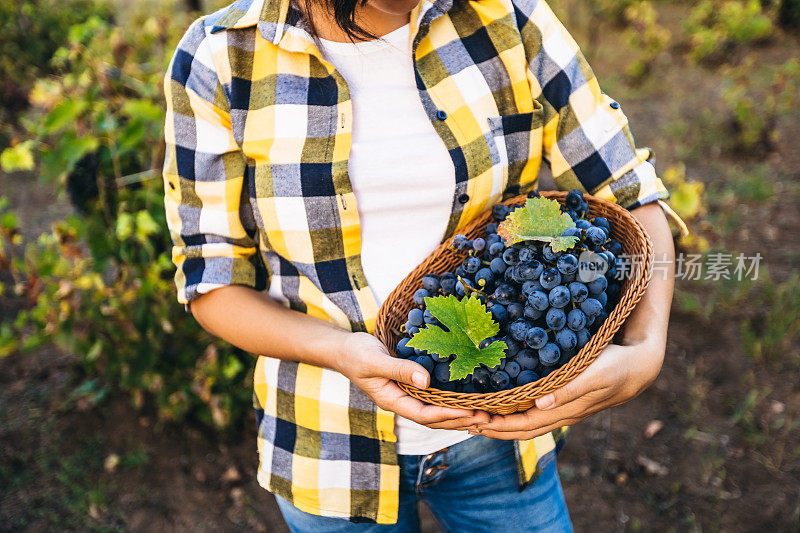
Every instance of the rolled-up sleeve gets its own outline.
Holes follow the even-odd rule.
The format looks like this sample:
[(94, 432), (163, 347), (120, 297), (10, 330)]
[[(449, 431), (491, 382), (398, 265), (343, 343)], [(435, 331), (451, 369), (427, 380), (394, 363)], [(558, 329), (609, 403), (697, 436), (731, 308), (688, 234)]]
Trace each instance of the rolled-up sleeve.
[(245, 184), (246, 162), (232, 132), (228, 99), (215, 70), (213, 57), (202, 21), (198, 19), (190, 26), (175, 50), (164, 78), (166, 105), (165, 137), (166, 149), (163, 173), (167, 221), (173, 245), (172, 259), (177, 269), (175, 275), (178, 302), (187, 305), (202, 294), (226, 285), (245, 285), (262, 291), (267, 287), (269, 277), (258, 249), (258, 232)]
[(637, 148), (629, 127), (627, 118), (616, 101), (602, 92), (590, 66), (575, 41), (544, 0), (513, 0), (517, 24), (521, 32), (528, 62), (528, 79), (534, 94), (542, 105), (544, 122), (542, 155), (548, 163), (557, 186), (562, 190), (578, 189), (598, 197), (613, 201), (629, 209), (651, 202), (667, 198), (669, 193), (655, 172), (653, 151), (645, 147)]

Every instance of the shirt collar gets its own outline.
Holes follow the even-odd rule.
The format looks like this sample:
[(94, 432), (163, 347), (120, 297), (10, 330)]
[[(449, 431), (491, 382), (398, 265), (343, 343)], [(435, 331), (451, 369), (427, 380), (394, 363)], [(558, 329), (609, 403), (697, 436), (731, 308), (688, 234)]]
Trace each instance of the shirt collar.
[[(239, 0), (213, 14), (211, 34), (223, 30), (244, 28), (257, 26), (263, 38), (281, 47), (297, 51), (308, 51), (309, 47), (316, 48), (308, 23), (301, 11), (292, 0)], [(423, 14), (430, 10), (433, 17), (427, 18), (427, 22), (449, 10), (455, 0), (422, 0), (411, 12), (411, 27), (412, 37), (419, 27)]]

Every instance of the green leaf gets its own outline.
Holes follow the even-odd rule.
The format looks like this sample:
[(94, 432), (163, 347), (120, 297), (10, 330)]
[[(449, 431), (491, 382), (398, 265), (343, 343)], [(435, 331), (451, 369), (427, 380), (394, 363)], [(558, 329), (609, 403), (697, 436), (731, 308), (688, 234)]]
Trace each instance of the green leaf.
[(436, 325), (429, 325), (414, 335), (408, 342), (408, 346), (436, 354), (441, 357), (456, 356), (450, 364), (450, 380), (464, 379), (482, 364), (491, 367), (497, 366), (503, 359), (507, 345), (502, 341), (495, 341), (482, 349), (478, 345), (485, 339), (498, 333), (499, 327), (485, 307), (477, 298), (469, 297), (460, 300), (453, 295), (424, 298), (427, 308), (449, 331), (444, 330)]
[(149, 236), (160, 231), (161, 227), (156, 223), (148, 211), (141, 210), (136, 213), (136, 235), (138, 240), (142, 241), (146, 241)]
[(77, 100), (66, 100), (55, 107), (46, 117), (44, 123), (45, 130), (50, 134), (67, 126), (74, 127), (74, 123), (78, 117), (88, 108), (88, 102)]
[(498, 233), (508, 245), (527, 240), (535, 240), (549, 242), (554, 252), (567, 250), (577, 244), (578, 237), (565, 237), (561, 234), (568, 228), (575, 227), (575, 223), (568, 214), (561, 212), (559, 203), (554, 200), (543, 198), (528, 198), (524, 207), (513, 211), (498, 227)]
[(0, 156), (0, 167), (2, 167), (3, 171), (9, 173), (17, 171), (30, 170), (34, 169), (34, 159), (32, 151), (34, 140), (28, 140), (5, 149)]

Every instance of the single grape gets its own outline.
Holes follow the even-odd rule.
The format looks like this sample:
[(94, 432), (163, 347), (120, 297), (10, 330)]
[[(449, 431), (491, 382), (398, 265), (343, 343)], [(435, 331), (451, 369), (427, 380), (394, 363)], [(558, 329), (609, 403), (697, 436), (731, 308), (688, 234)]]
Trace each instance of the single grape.
[(450, 372), (449, 363), (436, 363), (433, 372), (435, 378), (439, 381), (444, 383), (450, 380)]
[(413, 308), (415, 309), (410, 310), (408, 314), (408, 320), (407, 324), (411, 324), (413, 326), (422, 326), (424, 322), (424, 314), (422, 310), (417, 308)]
[(455, 288), (455, 293), (458, 298), (461, 298), (465, 296), (467, 291), (467, 287), (473, 288), (472, 287), (468, 280), (463, 279), (456, 281)]
[(566, 236), (568, 237), (572, 236), (576, 237), (580, 237), (581, 233), (579, 228), (575, 227), (570, 227), (572, 228), (568, 228), (562, 232), (562, 236)]
[(542, 312), (546, 310), (550, 305), (549, 298), (547, 293), (543, 291), (534, 291), (528, 296), (527, 300), (527, 304), (537, 310)]
[(605, 291), (608, 285), (608, 283), (605, 277), (599, 277), (587, 283), (587, 287), (590, 295), (596, 296)]
[(502, 253), (505, 248), (503, 244), (500, 242), (494, 242), (488, 247), (489, 254), (495, 256)]
[(540, 198), (540, 194), (538, 190), (532, 190), (527, 193), (527, 198)]
[(621, 244), (617, 241), (616, 240), (612, 240), (608, 245), (607, 247), (608, 251), (612, 253), (615, 256), (619, 256), (622, 252), (622, 248)]
[(577, 272), (574, 272), (570, 274), (566, 274), (562, 275), (562, 279), (561, 281), (563, 285), (568, 285), (576, 280), (577, 276)]
[(572, 350), (577, 344), (577, 338), (574, 332), (571, 329), (565, 328), (556, 333), (556, 342), (561, 349), (567, 351)]
[(561, 283), (561, 275), (556, 268), (547, 268), (541, 273), (539, 280), (540, 284), (548, 291)]
[(583, 219), (579, 219), (576, 223), (576, 227), (580, 230), (586, 230), (592, 227), (591, 223), (590, 222)]
[(562, 285), (560, 285), (553, 288), (548, 295), (550, 306), (561, 309), (565, 307), (570, 301), (571, 297), (569, 289)]
[(558, 363), (561, 353), (559, 348), (556, 344), (552, 343), (547, 343), (544, 347), (539, 350), (539, 359), (542, 365), (547, 366), (552, 366)]
[(503, 259), (499, 257), (493, 259), (490, 263), (490, 268), (494, 274), (499, 276), (504, 274), (507, 268), (507, 266)]
[(484, 368), (480, 367), (473, 372), (471, 379), (471, 382), (479, 388), (479, 390), (485, 390), (489, 388), (490, 382), (490, 375), (489, 371)]
[(424, 299), (425, 297), (429, 297), (430, 293), (425, 289), (418, 289), (413, 296), (413, 300), (415, 305), (421, 306), (425, 304)]
[(589, 293), (588, 288), (585, 284), (575, 281), (577, 282), (571, 282), (568, 287), (570, 292), (571, 300), (575, 303), (580, 303), (584, 301), (588, 298)]
[(500, 222), (504, 221), (508, 215), (510, 211), (509, 207), (505, 205), (501, 204), (496, 204), (492, 209), (492, 216), (495, 221)]
[[(438, 366), (430, 356), (426, 355), (415, 356), (414, 361), (416, 362), (425, 368), (425, 369), (429, 374), (434, 372), (436, 366)], [(449, 374), (449, 367), (448, 369), (448, 376)], [(447, 367), (447, 365), (444, 366)]]
[(508, 316), (508, 320), (515, 320), (522, 317), (524, 312), (524, 305), (518, 302), (515, 302), (508, 305), (507, 308)]
[(429, 293), (434, 294), (439, 292), (440, 286), (440, 279), (438, 275), (432, 274), (426, 274), (422, 279), (423, 286)]
[(589, 298), (580, 304), (581, 310), (585, 313), (587, 317), (595, 317), (600, 314), (603, 310), (602, 304), (597, 300), (593, 298)]
[(461, 265), (467, 274), (474, 274), (480, 269), (481, 265), (481, 261), (478, 257), (470, 256), (465, 258)]
[(526, 280), (521, 277), (520, 268), (521, 264), (516, 264), (518, 265), (510, 266), (506, 273), (510, 273), (511, 282), (516, 283), (514, 284), (520, 285)]
[(539, 360), (537, 354), (533, 349), (526, 348), (519, 351), (516, 356), (515, 360), (520, 366), (524, 370), (534, 370), (539, 363)]
[(539, 319), (542, 316), (543, 312), (532, 307), (533, 306), (525, 305), (523, 315), (525, 319), (532, 321)]
[(559, 257), (560, 253), (554, 252), (549, 244), (548, 244), (543, 247), (542, 252), (542, 256), (544, 260), (550, 263), (557, 261), (558, 257)]
[(567, 315), (567, 325), (570, 329), (574, 331), (578, 331), (584, 329), (586, 325), (586, 316), (582, 310), (578, 309), (572, 309)]
[(514, 339), (518, 341), (524, 341), (528, 330), (529, 326), (525, 320), (519, 319), (509, 324), (507, 329), (510, 336)]
[(564, 204), (568, 209), (576, 211), (580, 208), (583, 202), (583, 193), (579, 190), (571, 190), (567, 195), (565, 199)]
[(506, 372), (511, 379), (515, 378), (520, 374), (521, 368), (519, 364), (515, 361), (509, 361), (506, 365), (504, 372)]
[(483, 349), (487, 347), (493, 342), (497, 340), (492, 337), (488, 337), (488, 338), (482, 340), (479, 344), (479, 349)]
[(408, 341), (410, 341), (410, 337), (404, 337), (398, 342), (397, 347), (397, 353), (399, 357), (403, 358), (407, 358), (416, 354), (413, 348), (407, 346)]
[(491, 269), (484, 267), (477, 271), (474, 278), (475, 282), (478, 287), (487, 287), (493, 284), (495, 277)]
[(521, 284), (527, 281), (538, 279), (542, 271), (542, 266), (540, 262), (536, 261), (529, 261), (531, 262), (520, 263), (514, 267), (517, 271), (518, 282)]
[(503, 306), (495, 302), (489, 309), (495, 321), (499, 323), (504, 323), (509, 319), (509, 315), (507, 309)]
[(548, 338), (547, 332), (543, 328), (539, 327), (532, 327), (527, 330), (524, 339), (526, 344), (531, 348), (535, 349), (539, 349), (543, 347), (547, 342)]
[(540, 379), (536, 373), (531, 370), (523, 370), (517, 377), (515, 382), (517, 386), (521, 386), (530, 383), (532, 383)]
[(481, 251), (485, 248), (486, 244), (486, 242), (482, 237), (481, 239), (480, 237), (473, 240), (472, 243), (473, 250), (477, 252)]
[(494, 234), (496, 234), (498, 225), (496, 222), (490, 222), (485, 226), (484, 230), (487, 235)]
[(512, 266), (519, 262), (519, 250), (515, 247), (509, 247), (504, 250), (502, 257), (507, 265)]
[(490, 380), (492, 388), (498, 391), (506, 389), (509, 385), (511, 380), (509, 374), (502, 370), (498, 370), (491, 376)]
[(440, 284), (441, 282), (441, 287), (443, 295), (449, 295), (455, 293), (455, 285), (457, 280), (454, 278), (442, 278)]
[(596, 217), (592, 220), (592, 224), (596, 226), (606, 228), (604, 229), (610, 230), (610, 225), (607, 219), (603, 217)]
[(546, 317), (546, 321), (547, 325), (551, 330), (556, 331), (563, 329), (566, 323), (566, 315), (562, 309), (554, 308), (550, 308), (547, 312)]
[(578, 268), (578, 260), (576, 256), (572, 254), (567, 253), (559, 257), (557, 261), (557, 268), (560, 273), (566, 275), (572, 274), (576, 272)]
[(507, 335), (501, 339), (507, 346), (505, 353), (507, 358), (514, 358), (522, 348), (522, 344), (511, 337)]
[(508, 305), (514, 301), (517, 297), (516, 290), (510, 284), (504, 283), (500, 283), (497, 287), (494, 292), (494, 297), (497, 302), (503, 305)]
[(419, 332), (421, 329), (417, 326), (410, 325), (407, 321), (404, 326), (407, 333), (412, 336)]
[(590, 226), (586, 231), (586, 236), (587, 240), (596, 246), (602, 245), (606, 241), (607, 236), (604, 230), (595, 226)]
[(519, 260), (522, 262), (527, 262), (535, 260), (538, 254), (537, 249), (532, 246), (525, 246), (520, 249), (519, 254)]
[(453, 237), (452, 246), (457, 250), (463, 250), (466, 246), (468, 241), (465, 235), (459, 234)]

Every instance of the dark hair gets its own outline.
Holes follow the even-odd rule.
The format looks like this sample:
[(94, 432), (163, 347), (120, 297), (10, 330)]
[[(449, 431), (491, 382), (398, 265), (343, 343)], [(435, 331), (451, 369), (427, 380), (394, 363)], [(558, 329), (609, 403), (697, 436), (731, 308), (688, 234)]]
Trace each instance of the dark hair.
[[(355, 12), (357, 7), (362, 7), (366, 5), (367, 0), (304, 0), (305, 7), (310, 4), (314, 5), (320, 8), (324, 11), (333, 14), (335, 22), (340, 29), (346, 33), (351, 40), (360, 40), (377, 39), (378, 37), (355, 22)], [(304, 13), (312, 29), (314, 28), (311, 12), (310, 14), (311, 9), (303, 9)]]

